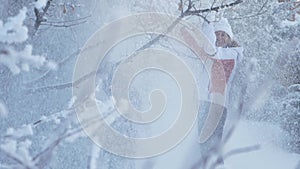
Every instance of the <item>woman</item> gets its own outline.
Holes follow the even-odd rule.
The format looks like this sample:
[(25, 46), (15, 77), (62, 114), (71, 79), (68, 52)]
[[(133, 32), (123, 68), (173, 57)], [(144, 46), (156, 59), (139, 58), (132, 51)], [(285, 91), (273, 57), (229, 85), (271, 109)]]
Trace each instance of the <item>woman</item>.
[[(236, 42), (233, 39), (233, 35), (231, 27), (226, 19), (224, 18), (219, 21), (214, 23), (203, 22), (202, 29), (204, 34), (210, 42), (210, 46), (214, 46), (215, 52), (213, 55), (210, 50), (206, 50), (206, 46), (200, 47), (196, 41), (197, 37), (193, 37), (189, 32), (183, 29), (181, 33), (187, 44), (194, 49), (194, 52), (200, 57), (202, 62), (205, 66), (206, 70), (203, 69), (200, 76), (204, 78), (199, 85), (200, 88), (205, 88), (207, 86), (206, 81), (209, 81), (207, 91), (207, 96), (201, 101), (198, 116), (198, 129), (195, 129), (198, 134), (199, 138), (195, 139), (201, 144), (196, 145), (196, 143), (191, 144), (190, 147), (189, 154), (193, 154), (196, 156), (200, 156), (197, 161), (193, 160), (189, 156), (187, 160), (193, 161), (194, 164), (192, 168), (208, 168), (209, 162), (211, 157), (217, 157), (218, 164), (223, 165), (222, 151), (222, 140), (223, 130), (227, 114), (228, 101), (228, 97), (231, 81), (234, 75), (237, 63), (242, 59), (242, 54), (243, 48), (238, 46)], [(200, 151), (196, 147), (200, 146)]]
[[(202, 99), (210, 101), (201, 101), (201, 105), (199, 110), (198, 121), (199, 126), (195, 125), (185, 139), (178, 145), (165, 154), (160, 156), (151, 158), (144, 160), (136, 160), (136, 164), (137, 168), (176, 168), (180, 169), (185, 168), (197, 168), (205, 169), (210, 168), (208, 164), (210, 163), (208, 157), (212, 157), (211, 151), (212, 152), (221, 150), (218, 147), (222, 139), (223, 128), (226, 116), (226, 104), (224, 104), (226, 93), (226, 87), (229, 83), (235, 68), (236, 68), (236, 61), (241, 59), (241, 48), (232, 40), (233, 36), (230, 26), (225, 19), (225, 23), (222, 19), (220, 22), (212, 24), (204, 23), (203, 31), (215, 48), (216, 53), (212, 56), (208, 55), (204, 48), (199, 46), (195, 39), (200, 37), (195, 37), (186, 30), (188, 29), (182, 29), (182, 35), (186, 42), (199, 56), (206, 66), (205, 67), (209, 70), (203, 70), (209, 73), (210, 80), (207, 78), (210, 82), (209, 87), (205, 87), (209, 96)], [(206, 82), (199, 80), (199, 87), (207, 86)], [(218, 163), (223, 164), (222, 156), (218, 156)], [(217, 151), (214, 155), (219, 153)]]
[[(228, 97), (230, 90), (230, 84), (234, 74), (236, 67), (237, 63), (242, 59), (242, 54), (243, 48), (238, 46), (238, 45), (233, 39), (233, 35), (231, 27), (226, 19), (224, 18), (219, 21), (215, 23), (210, 23), (204, 22), (202, 26), (204, 33), (212, 44), (215, 44), (216, 54), (211, 58), (207, 58), (207, 61), (212, 65), (208, 68), (209, 76), (209, 98), (210, 102), (205, 101), (201, 102), (200, 110), (198, 117), (198, 125), (199, 129), (201, 153), (202, 157), (202, 162), (207, 160), (212, 154), (210, 153), (219, 154), (218, 159), (219, 163), (223, 165), (223, 159), (220, 152), (222, 144), (221, 144), (224, 125), (227, 114), (228, 101)], [(200, 164), (204, 166), (204, 163)]]
[[(233, 39), (233, 35), (231, 27), (228, 22), (227, 19), (223, 18), (218, 22), (209, 25), (206, 21), (203, 25), (203, 31), (208, 37), (212, 44), (215, 44), (217, 52), (213, 58), (211, 58), (212, 63), (211, 74), (211, 78), (210, 93), (219, 93), (223, 95), (227, 95), (225, 90), (227, 85), (229, 85), (234, 73), (236, 67), (236, 63), (242, 59), (242, 54), (243, 48), (239, 47), (237, 43)], [(211, 34), (212, 30), (214, 31), (214, 34)]]

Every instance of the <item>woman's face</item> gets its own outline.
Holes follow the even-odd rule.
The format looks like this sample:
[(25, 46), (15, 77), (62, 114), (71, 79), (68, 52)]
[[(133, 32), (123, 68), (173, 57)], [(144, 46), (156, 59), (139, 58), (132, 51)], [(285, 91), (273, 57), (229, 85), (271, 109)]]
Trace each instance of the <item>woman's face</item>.
[(217, 31), (215, 32), (216, 36), (216, 46), (219, 47), (224, 47), (224, 48), (229, 46), (231, 42), (231, 40), (228, 34), (223, 31)]

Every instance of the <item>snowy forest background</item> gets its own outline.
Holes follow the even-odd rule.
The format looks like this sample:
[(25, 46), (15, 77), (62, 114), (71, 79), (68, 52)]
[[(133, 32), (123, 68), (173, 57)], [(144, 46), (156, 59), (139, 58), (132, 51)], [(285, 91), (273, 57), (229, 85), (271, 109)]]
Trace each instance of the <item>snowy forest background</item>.
[[(145, 12), (161, 12), (181, 16), (181, 10), (188, 9), (189, 3), (194, 4), (193, 9), (204, 9), (240, 1), (198, 1), (152, 0), (50, 0), (1, 0), (0, 7), (0, 168), (110, 168), (135, 168), (133, 160), (120, 157), (99, 149), (82, 131), (74, 111), (72, 93), (72, 77), (76, 60), (81, 48), (92, 34), (98, 29), (114, 20), (134, 13)], [(300, 168), (300, 73), (300, 5), (298, 0), (283, 1), (267, 0), (244, 0), (238, 4), (220, 9), (216, 15), (221, 14), (227, 18), (232, 26), (235, 37), (239, 44), (244, 47), (244, 59), (235, 78), (234, 84), (233, 103), (241, 104), (242, 108), (238, 109), (240, 120), (225, 150), (240, 148), (242, 154), (238, 153), (226, 160), (233, 168), (268, 168), (289, 169)], [(126, 47), (121, 47), (114, 50), (116, 56), (105, 59), (105, 63), (100, 66), (102, 71), (97, 74), (99, 78), (97, 84), (100, 104), (104, 104), (110, 97), (109, 87), (118, 56), (130, 53), (129, 49), (137, 49), (155, 37), (151, 35), (132, 42)], [(194, 15), (187, 15), (182, 18), (199, 25), (199, 21), (214, 10)], [(162, 39), (155, 45), (165, 49), (175, 49), (167, 39)], [(122, 124), (122, 120), (117, 120), (111, 124), (120, 130), (127, 130)], [(177, 51), (179, 56), (189, 59), (188, 53), (181, 51)], [(145, 102), (137, 97), (132, 96), (134, 103)], [(254, 152), (246, 148), (253, 145), (260, 145), (254, 147)], [(173, 160), (164, 162), (171, 164)]]

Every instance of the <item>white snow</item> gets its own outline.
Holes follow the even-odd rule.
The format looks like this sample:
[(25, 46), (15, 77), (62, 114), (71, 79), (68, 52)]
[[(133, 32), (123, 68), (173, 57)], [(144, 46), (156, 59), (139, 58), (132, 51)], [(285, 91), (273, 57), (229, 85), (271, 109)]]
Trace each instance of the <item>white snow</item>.
[[(229, 140), (224, 147), (224, 154), (228, 153), (229, 151), (241, 148), (250, 147), (256, 145), (261, 145), (260, 149), (231, 156), (225, 159), (225, 168), (228, 169), (295, 169), (300, 159), (300, 155), (287, 152), (280, 148), (278, 146), (284, 142), (284, 131), (277, 126), (266, 123), (241, 120), (235, 129)], [(195, 139), (197, 136), (195, 135), (196, 129), (194, 129), (185, 140), (172, 150), (166, 153), (156, 157), (143, 160), (136, 160), (136, 165), (139, 169), (146, 164), (150, 164), (154, 166), (154, 169), (160, 169), (169, 168), (176, 169), (189, 168), (194, 165), (188, 164), (190, 163), (194, 164), (199, 159), (196, 155), (199, 148), (195, 144)], [(191, 145), (195, 145), (192, 148)]]
[[(8, 46), (0, 52), (0, 65), (3, 65), (9, 68), (13, 74), (18, 74), (22, 71), (26, 71), (26, 72), (30, 71), (30, 67), (32, 66), (39, 69), (42, 65), (46, 67), (53, 70), (57, 69), (56, 63), (52, 61), (46, 61), (46, 57), (37, 55), (32, 55), (32, 46), (27, 44), (24, 49), (20, 51), (15, 50), (12, 46)], [(19, 12), (19, 14), (13, 17), (8, 18), (6, 24), (0, 19), (0, 42), (9, 44), (25, 42), (28, 38), (28, 31), (27, 27), (23, 25), (23, 23), (26, 17), (27, 8), (23, 7)], [(36, 3), (43, 3), (39, 1)]]
[(46, 67), (47, 67), (52, 70), (57, 70), (58, 68), (57, 62), (56, 64), (54, 61), (48, 61), (46, 65)]
[(82, 131), (74, 134), (73, 134), (65, 139), (66, 142), (69, 143), (74, 143), (77, 139), (82, 138), (86, 138), (87, 136), (85, 132)]
[(97, 161), (99, 157), (100, 151), (101, 150), (98, 146), (94, 144), (92, 147), (91, 157), (89, 158), (91, 158), (90, 163), (90, 169), (95, 169), (99, 168), (97, 166)]
[[(115, 100), (112, 96), (111, 99), (110, 99), (105, 102), (99, 101), (101, 100), (96, 100), (97, 102), (97, 104), (99, 108), (100, 111), (101, 109), (101, 115), (106, 117), (103, 119), (105, 120), (107, 124), (112, 124), (116, 119), (120, 117), (120, 113), (119, 115), (118, 111), (112, 111), (114, 108), (114, 104)], [(104, 114), (108, 112), (109, 112), (111, 113), (108, 114)], [(125, 99), (124, 102), (126, 102)], [(121, 109), (123, 110), (122, 107)], [(127, 102), (126, 104), (128, 104)]]
[[(70, 93), (69, 89), (45, 91), (39, 94), (31, 93), (29, 98), (20, 94), (25, 93), (25, 89), (16, 87), (17, 91), (6, 94), (14, 104), (0, 100), (0, 118), (7, 116), (12, 119), (17, 118), (8, 112), (8, 108), (22, 111), (20, 124), (39, 116), (48, 112), (47, 116), (42, 116), (41, 120), (48, 122), (52, 121), (56, 123), (41, 123), (34, 127), (42, 131), (33, 135), (32, 125), (27, 125), (16, 129), (13, 124), (7, 123), (2, 127), (9, 128), (5, 134), (12, 136), (7, 138), (1, 138), (0, 148), (25, 162), (31, 168), (32, 163), (29, 149), (31, 145), (31, 140), (26, 140), (26, 136), (35, 139), (33, 141), (48, 146), (44, 140), (53, 141), (64, 128), (51, 131), (46, 127), (57, 127), (56, 124), (65, 122), (70, 117), (71, 111), (60, 110), (58, 114), (48, 116), (50, 112), (64, 106), (59, 106), (64, 104)], [(230, 157), (224, 161), (228, 169), (294, 169), (299, 161), (300, 155), (287, 152), (280, 148), (285, 136), (279, 127), (268, 123), (255, 122), (242, 120), (239, 124), (225, 148), (225, 152), (238, 148), (260, 144), (262, 149), (251, 152)], [(50, 28), (42, 32), (43, 36), (37, 37), (39, 40), (21, 49), (13, 48), (14, 43), (19, 47), (28, 43), (28, 30), (24, 23), (26, 16), (26, 10), (25, 6), (15, 17), (0, 19), (0, 43), (5, 48), (0, 50), (0, 67), (5, 66), (14, 74), (28, 72), (35, 68), (44, 68), (56, 70), (58, 65), (54, 62), (47, 60), (45, 56), (33, 55), (33, 47), (37, 52), (46, 49), (44, 45), (35, 45), (53, 35), (59, 35), (63, 29)], [(60, 60), (62, 56), (69, 53), (84, 43), (90, 34), (105, 22), (110, 23), (110, 21), (126, 15), (132, 12), (132, 2), (122, 1), (116, 3), (109, 1), (96, 4), (97, 0), (85, 3), (80, 10), (74, 10), (70, 18), (82, 16), (90, 12), (83, 6), (95, 5), (95, 12), (91, 12), (94, 18), (85, 24), (65, 30), (67, 32), (72, 31), (75, 36), (70, 38), (68, 34), (60, 39), (60, 44), (55, 41), (46, 41), (51, 45), (44, 51), (50, 51), (46, 55), (51, 55), (56, 60)], [(85, 142), (76, 142), (77, 138), (87, 137), (83, 131), (66, 138), (66, 146), (57, 147), (57, 151), (53, 152), (55, 157), (50, 165), (44, 168), (81, 168), (86, 167), (87, 160), (83, 161), (77, 160), (83, 155), (91, 154), (90, 168), (99, 168), (100, 163), (109, 163), (110, 168), (130, 168), (122, 163), (128, 159), (116, 159), (108, 153), (99, 153), (99, 148), (94, 145), (91, 152), (87, 152)], [(234, 20), (241, 42), (247, 44), (248, 54), (251, 58), (252, 64), (259, 70), (263, 69), (259, 63), (265, 63), (262, 58), (255, 59), (258, 55), (265, 56), (275, 56), (270, 51), (275, 50), (274, 45), (269, 48), (265, 48), (264, 44), (269, 44), (268, 37), (264, 30), (258, 31), (261, 25), (249, 24), (254, 23), (250, 17), (244, 27), (242, 26), (244, 21)], [(196, 137), (194, 132), (179, 147), (154, 159), (150, 159), (138, 169), (144, 169), (153, 167), (157, 169), (183, 169), (190, 160), (197, 160), (197, 147), (192, 147)], [(39, 86), (49, 82), (55, 84), (69, 79), (74, 61), (64, 63), (61, 70), (46, 80), (41, 79), (41, 83), (33, 84)], [(170, 0), (159, 0), (151, 1), (143, 0), (138, 2), (149, 6), (146, 10), (160, 11), (177, 10), (177, 3)], [(164, 131), (178, 114), (165, 114), (162, 119), (148, 129), (143, 135), (150, 136)], [(120, 115), (113, 111), (114, 104), (110, 102), (99, 102), (99, 106), (109, 118), (105, 119), (110, 124), (116, 121)], [(190, 59), (191, 69), (197, 76), (197, 82), (200, 83), (204, 69), (195, 59)], [(39, 0), (29, 5), (30, 9), (34, 7), (41, 10), (46, 4), (48, 0)], [(146, 96), (150, 93), (140, 88), (143, 92), (139, 98), (147, 98), (135, 101), (145, 103), (146, 110), (149, 100)], [(23, 78), (5, 78), (6, 74), (3, 78), (13, 85), (22, 83)], [(299, 26), (300, 20), (300, 15), (297, 15), (297, 22), (284, 21), (282, 26)], [(170, 83), (165, 82), (163, 87), (168, 88), (167, 92), (172, 99), (178, 97), (176, 93), (171, 93)], [(40, 99), (41, 94), (49, 98), (47, 103), (36, 106), (36, 100)], [(267, 91), (255, 100), (259, 103), (264, 103), (269, 93)], [(173, 112), (176, 108), (178, 100), (174, 100), (169, 106), (168, 112)], [(259, 72), (250, 76), (251, 83), (258, 81)], [(130, 103), (123, 99), (120, 104), (123, 109), (127, 109)], [(70, 109), (78, 101), (73, 97), (67, 105)], [(299, 85), (289, 87), (295, 95), (300, 89)], [(275, 32), (274, 36), (269, 37), (276, 37), (284, 43), (288, 42)], [(283, 56), (290, 53), (297, 53), (296, 49), (283, 51)], [(205, 6), (210, 7), (210, 3), (215, 0), (200, 1)], [(63, 55), (59, 48), (61, 43), (65, 44)], [(56, 12), (61, 9), (55, 7), (54, 11), (50, 11), (50, 15), (53, 13), (55, 18)], [(7, 3), (3, 2), (0, 10), (7, 8)], [(291, 96), (286, 102), (298, 101)], [(287, 111), (294, 111), (292, 107), (287, 104)], [(259, 15), (256, 22), (265, 21)], [(253, 39), (263, 32), (263, 38)], [(8, 161), (4, 157), (4, 164), (0, 164), (1, 169)], [(97, 86), (97, 92), (103, 92), (101, 87)], [(109, 13), (110, 7), (114, 7), (113, 13)], [(111, 59), (111, 61), (116, 61), (122, 56)], [(279, 22), (273, 15), (269, 18)], [(255, 108), (261, 107), (261, 104), (254, 104)], [(257, 50), (256, 45), (261, 46), (262, 50)], [(148, 83), (140, 85), (150, 88)], [(71, 38), (77, 41), (69, 44)], [(22, 101), (13, 99), (23, 97)], [(62, 20), (69, 18), (68, 13)], [(179, 46), (173, 46), (181, 52)], [(33, 149), (37, 153), (43, 150)], [(267, 30), (272, 32), (274, 26)], [(24, 107), (25, 102), (34, 106), (29, 105)], [(200, 86), (209, 87), (206, 83)], [(58, 2), (54, 5), (64, 5)], [(28, 9), (28, 14), (34, 12)], [(208, 15), (213, 21), (213, 15)], [(153, 79), (149, 75), (145, 78)], [(13, 168), (22, 168), (17, 165)], [(60, 126), (70, 129), (62, 124)], [(287, 32), (287, 36), (293, 33)], [(20, 46), (17, 43), (24, 43)], [(124, 47), (129, 48), (130, 44)], [(130, 5), (130, 9), (125, 8)]]
[(259, 144), (261, 147), (259, 150), (233, 156), (225, 160), (225, 164), (228, 169), (291, 169), (295, 169), (300, 159), (300, 155), (298, 154), (289, 153), (281, 149), (278, 145), (283, 144), (283, 140), (286, 139), (284, 135), (284, 131), (277, 126), (266, 123), (258, 122), (245, 121), (241, 121), (234, 132), (231, 138), (225, 147), (225, 152), (235, 149)]
[(0, 144), (0, 149), (4, 150), (6, 152), (16, 152), (17, 148), (17, 144), (16, 140), (12, 140), (8, 141), (5, 143), (1, 145)]
[(24, 166), (29, 166), (25, 168), (29, 168), (36, 169), (36, 168), (33, 161), (32, 162), (32, 157), (30, 154), (30, 153), (29, 149), (32, 143), (31, 141), (27, 139), (23, 141), (19, 142), (18, 142), (14, 139), (7, 139), (4, 144), (0, 145), (0, 150), (1, 150), (10, 156), (16, 159), (21, 162)]
[(300, 84), (294, 84), (290, 86), (287, 88), (291, 91), (300, 91)]
[(29, 149), (32, 143), (30, 140), (26, 139), (25, 141), (19, 143), (18, 152), (18, 154), (20, 157), (21, 158), (26, 162), (26, 164), (30, 166), (31, 164), (31, 162), (32, 158), (30, 154)]
[(45, 57), (43, 56), (37, 55), (33, 55), (32, 53), (33, 47), (30, 45), (26, 45), (24, 49), (21, 51), (17, 51), (11, 47), (7, 48), (5, 53), (1, 53), (0, 56), (0, 64), (4, 65), (4, 66), (8, 67), (13, 74), (18, 74), (22, 71), (27, 71), (27, 73), (30, 69), (30, 66), (35, 68), (46, 67), (52, 69), (56, 69), (56, 64), (52, 61), (47, 61)]
[(0, 117), (6, 117), (8, 114), (8, 110), (5, 104), (0, 100)]
[(18, 129), (10, 128), (7, 129), (6, 135), (11, 136), (15, 136), (13, 137), (20, 138), (26, 136), (33, 135), (33, 130), (31, 125), (26, 125), (22, 126), (22, 127)]
[(2, 20), (0, 20), (0, 42), (9, 43), (15, 43), (24, 42), (28, 37), (28, 31), (27, 27), (23, 25), (23, 21), (25, 20), (26, 16), (27, 9), (28, 8), (24, 7), (20, 10), (19, 14), (14, 17), (8, 18), (6, 23), (4, 25)]
[(72, 108), (74, 104), (76, 101), (77, 97), (75, 96), (73, 96), (68, 103), (68, 109)]
[(46, 6), (46, 4), (48, 0), (37, 0), (34, 4), (35, 8), (40, 9)]
[(283, 27), (288, 26), (286, 27), (297, 26), (300, 24), (300, 15), (298, 14), (296, 14), (295, 17), (295, 21), (284, 20), (282, 21), (280, 26)]

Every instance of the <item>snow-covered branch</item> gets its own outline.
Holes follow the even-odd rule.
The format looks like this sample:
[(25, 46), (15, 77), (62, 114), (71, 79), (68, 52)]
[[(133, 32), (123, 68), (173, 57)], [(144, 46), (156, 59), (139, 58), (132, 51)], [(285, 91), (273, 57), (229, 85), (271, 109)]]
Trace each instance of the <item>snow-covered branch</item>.
[[(34, 12), (36, 17), (35, 24), (35, 26), (34, 24), (36, 31), (39, 28), (42, 22), (46, 21), (46, 19), (44, 17), (48, 10), (51, 4), (51, 1), (53, 0), (38, 0), (35, 4)], [(43, 10), (40, 10), (41, 9)]]
[(32, 55), (33, 46), (29, 45), (25, 45), (27, 46), (21, 51), (17, 51), (11, 47), (8, 47), (5, 49), (0, 50), (0, 64), (4, 65), (4, 66), (8, 67), (13, 74), (18, 74), (22, 71), (24, 71), (28, 72), (30, 70), (30, 66), (38, 69), (42, 67), (48, 68), (54, 70), (56, 69), (56, 64), (52, 61), (47, 61), (45, 57), (38, 55)]
[(8, 43), (8, 44), (24, 42), (28, 37), (27, 32), (28, 34), (28, 30), (27, 27), (23, 25), (23, 23), (26, 17), (27, 8), (25, 7), (19, 11), (19, 14), (13, 17), (8, 18), (6, 23), (4, 24), (2, 20), (0, 20), (0, 42), (4, 43)]
[(243, 2), (242, 0), (237, 0), (233, 2), (228, 4), (222, 4), (219, 6), (213, 6), (214, 4), (213, 2), (212, 5), (210, 8), (204, 9), (195, 9), (195, 5), (192, 3), (194, 3), (193, 1), (189, 1), (187, 8), (185, 12), (183, 12), (183, 16), (193, 15), (197, 15), (197, 16), (203, 13), (211, 12), (213, 11), (217, 12), (222, 9), (231, 7), (239, 4)]

